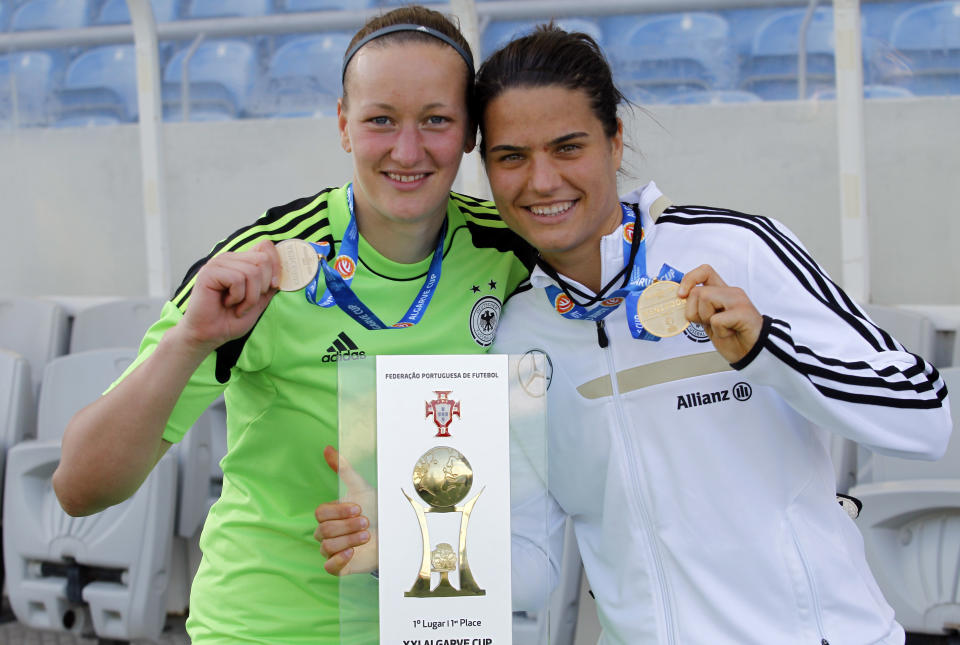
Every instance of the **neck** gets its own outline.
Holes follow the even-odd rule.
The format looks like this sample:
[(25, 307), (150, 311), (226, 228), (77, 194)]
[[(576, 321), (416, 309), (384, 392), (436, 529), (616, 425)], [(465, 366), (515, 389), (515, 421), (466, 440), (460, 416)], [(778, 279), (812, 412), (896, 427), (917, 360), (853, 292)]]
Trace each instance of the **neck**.
[(431, 255), (437, 245), (437, 239), (446, 216), (446, 201), (441, 208), (442, 212), (437, 214), (406, 219), (393, 219), (384, 216), (363, 202), (355, 191), (355, 213), (358, 231), (375, 250), (389, 260), (403, 264), (412, 264), (422, 261)]
[(587, 287), (596, 295), (602, 287), (602, 266), (599, 242), (594, 249), (577, 249), (573, 251), (558, 253), (541, 253), (541, 257), (558, 273)]

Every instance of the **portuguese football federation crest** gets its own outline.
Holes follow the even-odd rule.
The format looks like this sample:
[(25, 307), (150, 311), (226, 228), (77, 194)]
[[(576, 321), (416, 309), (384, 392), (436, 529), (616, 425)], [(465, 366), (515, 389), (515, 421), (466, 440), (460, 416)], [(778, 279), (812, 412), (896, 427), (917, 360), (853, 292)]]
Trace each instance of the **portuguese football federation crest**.
[(437, 399), (425, 402), (426, 418), (432, 414), (434, 422), (438, 429), (436, 437), (450, 437), (448, 429), (454, 415), (460, 418), (460, 402), (451, 400), (448, 397), (451, 391), (435, 391)]

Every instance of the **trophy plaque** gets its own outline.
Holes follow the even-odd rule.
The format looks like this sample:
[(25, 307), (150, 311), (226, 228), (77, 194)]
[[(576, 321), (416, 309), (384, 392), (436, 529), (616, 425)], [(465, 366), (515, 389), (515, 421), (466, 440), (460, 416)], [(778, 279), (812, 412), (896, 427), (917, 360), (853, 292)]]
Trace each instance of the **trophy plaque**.
[(511, 643), (510, 420), (507, 356), (480, 355), (476, 356), (377, 356), (377, 459), (380, 643), (414, 643), (441, 642), (452, 639), (499, 645)]

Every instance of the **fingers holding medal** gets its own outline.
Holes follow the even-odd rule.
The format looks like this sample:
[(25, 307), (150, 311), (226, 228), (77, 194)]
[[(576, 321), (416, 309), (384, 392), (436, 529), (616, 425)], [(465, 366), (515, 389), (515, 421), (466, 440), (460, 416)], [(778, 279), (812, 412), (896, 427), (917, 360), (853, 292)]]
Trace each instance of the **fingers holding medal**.
[(741, 288), (728, 286), (711, 265), (702, 265), (684, 275), (679, 286), (678, 296), (686, 298), (684, 314), (692, 322), (701, 324), (717, 350), (731, 363), (738, 361), (751, 350), (759, 338), (763, 323), (763, 318), (745, 292)]

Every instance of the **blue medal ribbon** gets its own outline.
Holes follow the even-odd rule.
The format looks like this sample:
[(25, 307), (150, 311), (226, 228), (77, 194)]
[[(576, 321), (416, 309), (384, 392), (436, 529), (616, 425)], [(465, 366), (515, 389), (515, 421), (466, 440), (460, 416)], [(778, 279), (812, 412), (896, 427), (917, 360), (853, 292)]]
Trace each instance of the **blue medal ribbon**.
[(626, 303), (626, 315), (628, 327), (633, 338), (658, 342), (660, 338), (646, 331), (641, 324), (637, 314), (638, 300), (643, 291), (654, 282), (667, 280), (679, 282), (684, 274), (664, 263), (655, 279), (646, 274), (645, 238), (642, 226), (631, 209), (621, 203), (622, 215), (622, 240), (624, 261), (628, 262), (631, 254), (633, 238), (639, 228), (640, 239), (628, 280), (625, 286), (612, 292), (598, 305), (590, 309), (575, 303), (569, 295), (556, 285), (545, 286), (545, 293), (552, 307), (563, 317), (574, 320), (600, 321), (618, 308), (621, 304)]
[[(310, 243), (318, 253), (321, 264), (317, 274), (305, 290), (305, 296), (308, 302), (326, 308), (336, 305), (365, 328), (373, 330), (407, 328), (420, 322), (439, 284), (441, 275), (443, 252), (447, 228), (446, 218), (443, 224), (424, 283), (405, 315), (393, 325), (384, 324), (359, 298), (350, 286), (356, 270), (358, 258), (359, 235), (356, 222), (353, 187), (350, 183), (347, 187), (347, 202), (350, 218), (341, 245), (339, 254), (331, 267), (326, 260), (330, 246), (327, 242)], [(321, 300), (316, 299), (321, 272), (324, 277), (326, 290)]]

